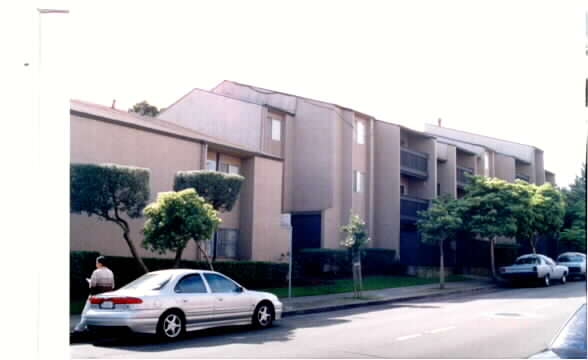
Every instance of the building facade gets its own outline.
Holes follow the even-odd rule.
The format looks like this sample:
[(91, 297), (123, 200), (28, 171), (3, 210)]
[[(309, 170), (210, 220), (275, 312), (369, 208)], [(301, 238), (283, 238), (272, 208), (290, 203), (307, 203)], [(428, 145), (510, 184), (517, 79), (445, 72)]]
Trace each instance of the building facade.
[[(287, 232), (279, 226), (280, 213), (291, 214), (293, 248), (339, 248), (343, 235), (339, 229), (348, 222), (351, 213), (357, 214), (366, 222), (371, 240), (367, 247), (393, 249), (399, 262), (412, 266), (426, 265), (439, 260), (423, 249), (416, 228), (417, 213), (428, 207), (431, 200), (440, 195), (463, 196), (469, 174), (497, 177), (511, 182), (518, 178), (533, 183), (555, 182), (555, 175), (544, 169), (542, 151), (535, 147), (427, 124), (424, 132), (380, 120), (371, 115), (335, 104), (225, 80), (210, 91), (194, 89), (161, 112), (156, 119), (147, 119), (108, 108), (72, 101), (72, 162), (111, 162), (152, 168), (152, 191), (170, 191), (176, 170), (205, 169), (239, 173), (247, 178), (235, 210), (222, 215), (223, 222), (217, 236), (216, 254), (224, 258), (283, 261), (288, 250)], [(82, 234), (90, 222), (96, 228), (95, 220), (72, 215), (72, 235), (77, 248), (86, 248), (97, 241), (96, 234), (86, 239)], [(448, 245), (447, 262), (451, 266), (454, 259), (455, 243)], [(130, 132), (125, 136), (127, 141), (117, 141), (113, 134)], [(99, 248), (105, 251), (125, 252), (121, 241), (117, 249)], [(134, 228), (141, 229), (141, 219), (134, 221)], [(107, 122), (92, 117), (111, 118)], [(118, 235), (114, 229), (107, 237)], [(105, 127), (100, 134), (95, 127)]]
[[(150, 201), (154, 201), (159, 192), (172, 191), (175, 174), (179, 171), (188, 170), (210, 169), (240, 174), (245, 177), (239, 199), (232, 211), (219, 214), (222, 220), (216, 235), (216, 246), (208, 248), (210, 255), (215, 254), (217, 258), (236, 259), (252, 259), (268, 261), (285, 261), (288, 250), (288, 232), (280, 224), (282, 201), (282, 161), (279, 157), (271, 156), (239, 146), (157, 119), (144, 117), (103, 106), (72, 100), (70, 104), (71, 154), (71, 163), (113, 163), (150, 169)], [(72, 214), (70, 218), (70, 250), (94, 250), (106, 255), (130, 256), (130, 252), (117, 225), (84, 215)], [(132, 232), (132, 237), (141, 257), (174, 256), (170, 253), (161, 255), (147, 251), (141, 247), (144, 218), (128, 219)], [(186, 259), (198, 259), (195, 243), (191, 241), (182, 256)]]

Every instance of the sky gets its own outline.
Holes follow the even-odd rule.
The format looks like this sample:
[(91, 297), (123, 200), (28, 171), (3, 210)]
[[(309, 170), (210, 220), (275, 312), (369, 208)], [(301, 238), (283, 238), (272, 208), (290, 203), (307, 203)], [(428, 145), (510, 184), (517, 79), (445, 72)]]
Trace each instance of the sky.
[[(586, 156), (588, 110), (585, 106), (585, 82), (588, 74), (586, 2), (578, 1), (301, 1), (111, 1), (23, 0), (5, 5), (0, 12), (0, 99), (3, 111), (0, 125), (2, 164), (0, 217), (3, 221), (1, 237), (14, 256), (4, 257), (2, 273), (19, 273), (4, 279), (6, 288), (22, 288), (21, 279), (27, 279), (27, 296), (12, 297), (14, 304), (1, 307), (28, 309), (4, 314), (14, 333), (27, 333), (5, 345), (13, 347), (23, 359), (55, 351), (67, 354), (68, 334), (55, 329), (67, 329), (68, 230), (69, 98), (110, 105), (115, 98), (117, 108), (125, 110), (143, 99), (159, 107), (166, 107), (194, 88), (209, 89), (226, 79), (335, 103), (418, 130), (442, 117), (444, 126), (537, 146), (544, 150), (545, 168), (556, 173), (558, 185), (565, 186), (574, 181)], [(37, 8), (69, 9), (69, 14), (38, 14)]]
[(588, 62), (586, 54), (586, 7), (582, 2), (528, 1), (368, 1), (356, 2), (334, 1), (179, 1), (159, 2), (139, 1), (62, 2), (70, 11), (67, 21), (52, 15), (43, 29), (48, 41), (61, 25), (67, 27), (69, 97), (107, 105), (116, 99), (116, 107), (125, 110), (143, 99), (159, 107), (166, 107), (194, 88), (209, 89), (226, 79), (340, 104), (388, 121), (423, 131), (425, 123), (436, 123), (440, 117), (444, 126), (537, 146), (545, 151), (545, 167), (556, 174), (559, 186), (568, 185), (578, 173), (586, 151), (586, 111), (584, 107), (584, 84)]

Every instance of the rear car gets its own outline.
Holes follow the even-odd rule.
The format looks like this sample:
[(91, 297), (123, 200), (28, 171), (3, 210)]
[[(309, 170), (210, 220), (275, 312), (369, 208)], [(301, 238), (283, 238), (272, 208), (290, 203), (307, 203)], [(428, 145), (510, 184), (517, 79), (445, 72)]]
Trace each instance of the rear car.
[(516, 259), (514, 265), (502, 267), (499, 270), (501, 277), (514, 282), (520, 282), (524, 281), (529, 282), (539, 282), (546, 286), (550, 286), (553, 279), (554, 280), (558, 280), (562, 283), (566, 282), (569, 271), (567, 267), (562, 265), (558, 265), (550, 258), (544, 255), (538, 254), (528, 254), (519, 257)]
[(586, 255), (581, 253), (575, 252), (567, 252), (559, 255), (557, 259), (557, 264), (567, 266), (569, 270), (569, 278), (578, 277), (586, 280)]
[(254, 325), (261, 328), (270, 327), (273, 321), (281, 318), (282, 304), (274, 294), (248, 290), (226, 276), (217, 272), (187, 269), (175, 269), (150, 272), (116, 291), (101, 294), (90, 298), (91, 306), (86, 315), (88, 328), (92, 331), (99, 332), (119, 330), (158, 335), (165, 339), (173, 339), (181, 337), (186, 331), (199, 330), (213, 327), (233, 325)]
[(558, 332), (547, 349), (540, 353), (534, 355), (529, 358), (533, 359), (587, 359), (587, 339), (586, 304), (583, 304), (569, 319)]

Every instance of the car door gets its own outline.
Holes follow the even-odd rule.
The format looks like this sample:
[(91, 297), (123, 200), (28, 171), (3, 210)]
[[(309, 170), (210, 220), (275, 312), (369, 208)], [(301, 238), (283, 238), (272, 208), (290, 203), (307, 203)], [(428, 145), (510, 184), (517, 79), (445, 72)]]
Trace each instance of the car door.
[(184, 313), (186, 317), (186, 327), (190, 329), (206, 327), (211, 321), (214, 308), (214, 296), (208, 290), (200, 273), (193, 273), (185, 276), (178, 281), (174, 288), (175, 303)]
[(203, 274), (214, 297), (214, 315), (215, 321), (222, 324), (241, 323), (250, 321), (252, 317), (255, 304), (250, 296), (237, 284), (228, 278), (219, 274), (211, 273), (205, 273)]
[(562, 277), (563, 273), (564, 272), (560, 271), (561, 268), (557, 266), (556, 265), (554, 261), (548, 257), (544, 257), (544, 260), (547, 266), (549, 267), (550, 271), (550, 277), (553, 279), (559, 279)]

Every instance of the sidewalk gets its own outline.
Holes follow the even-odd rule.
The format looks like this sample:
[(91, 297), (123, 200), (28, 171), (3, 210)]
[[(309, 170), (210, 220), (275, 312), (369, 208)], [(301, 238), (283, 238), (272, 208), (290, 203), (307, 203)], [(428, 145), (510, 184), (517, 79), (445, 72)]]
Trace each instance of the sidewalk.
[[(429, 298), (448, 295), (474, 293), (480, 291), (488, 290), (497, 288), (496, 284), (484, 278), (476, 278), (468, 281), (458, 282), (450, 282), (445, 284), (445, 289), (441, 290), (438, 283), (386, 289), (365, 291), (362, 292), (362, 299), (353, 299), (353, 293), (343, 293), (326, 295), (285, 298), (279, 298), (284, 305), (283, 316), (285, 317), (295, 315), (338, 310), (363, 306), (377, 305), (389, 303)], [(80, 319), (80, 315), (70, 315), (70, 334)]]

